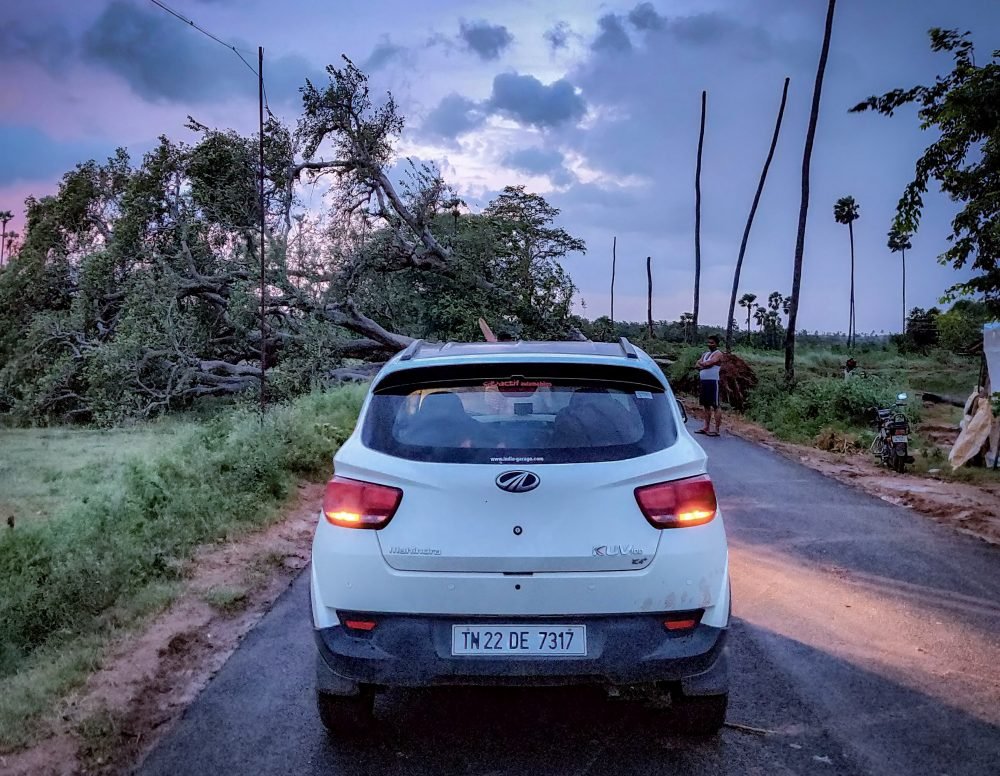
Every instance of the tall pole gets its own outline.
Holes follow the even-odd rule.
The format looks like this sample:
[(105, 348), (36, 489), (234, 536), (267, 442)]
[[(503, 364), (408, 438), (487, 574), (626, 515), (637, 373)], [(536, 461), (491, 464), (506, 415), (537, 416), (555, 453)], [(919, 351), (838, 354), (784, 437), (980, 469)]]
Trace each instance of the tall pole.
[(782, 95), (774, 131), (768, 154), (766, 158), (744, 231), (738, 256), (735, 270), (727, 323), (725, 348), (727, 353), (731, 352), (733, 333), (733, 323), (742, 266), (752, 225), (762, 194), (769, 168), (773, 158), (778, 140), (787, 99), (788, 90), (790, 79), (786, 77), (784, 83)]
[(902, 250), (902, 295), (903, 317), (903, 323), (902, 334), (906, 335), (906, 327), (907, 313), (905, 297), (906, 282), (905, 261), (905, 247)]
[(265, 266), (265, 226), (264, 171), (264, 130), (263, 61), (263, 47), (258, 47), (259, 117), (259, 203), (260, 255), (260, 367), (261, 371), (260, 382), (260, 410), (262, 420), (266, 409), (266, 356), (265, 333), (266, 285)]
[(610, 303), (610, 317), (612, 325), (614, 324), (614, 289), (616, 265), (616, 235), (613, 238), (613, 253), (612, 270), (610, 296), (611, 296)]
[(801, 298), (801, 279), (810, 188), (810, 172), (811, 158), (818, 118), (823, 82), (829, 51), (836, 0), (829, 0), (822, 46), (817, 71), (803, 156), (800, 209), (793, 265), (792, 300), (788, 316), (785, 349), (785, 381), (791, 383), (794, 378), (795, 335), (799, 302)]
[(648, 256), (646, 261), (647, 279), (647, 312), (648, 334), (650, 339), (654, 339), (652, 309), (652, 288), (653, 290), (651, 267), (651, 257)]
[(703, 90), (701, 97), (701, 115), (697, 157), (695, 186), (696, 200), (695, 227), (695, 273), (692, 328), (695, 337), (697, 337), (699, 314), (701, 261), (701, 243), (700, 239), (701, 223), (701, 179), (703, 146), (706, 116), (706, 108), (707, 92)]

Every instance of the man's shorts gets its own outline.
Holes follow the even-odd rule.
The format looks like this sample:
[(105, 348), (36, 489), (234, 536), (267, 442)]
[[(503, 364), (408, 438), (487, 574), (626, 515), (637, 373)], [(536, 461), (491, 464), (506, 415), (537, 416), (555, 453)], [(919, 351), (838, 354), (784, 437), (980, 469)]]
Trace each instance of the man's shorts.
[(704, 379), (700, 381), (700, 405), (705, 408), (718, 408), (720, 403), (719, 398), (719, 380), (706, 380)]

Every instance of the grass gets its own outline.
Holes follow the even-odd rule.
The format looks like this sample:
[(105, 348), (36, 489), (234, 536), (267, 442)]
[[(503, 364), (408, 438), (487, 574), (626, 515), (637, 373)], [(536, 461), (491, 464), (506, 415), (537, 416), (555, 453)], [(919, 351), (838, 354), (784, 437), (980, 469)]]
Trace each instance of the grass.
[[(32, 519), (0, 533), (0, 696), (0, 748), (10, 748), (26, 741), (40, 716), (51, 709), (53, 700), (72, 688), (93, 666), (77, 659), (49, 677), (40, 654), (54, 662), (139, 621), (169, 601), (197, 545), (233, 537), (269, 523), (297, 479), (327, 475), (333, 452), (352, 430), (366, 388), (352, 385), (326, 393), (315, 393), (271, 409), (263, 423), (252, 409), (226, 410), (201, 423), (179, 423), (163, 437), (160, 429), (137, 430), (136, 447), (113, 464), (108, 459), (101, 479), (73, 479), (72, 496), (53, 497), (47, 519)], [(24, 692), (26, 675), (49, 691)], [(21, 491), (29, 501), (39, 488), (24, 485)], [(66, 457), (82, 457), (68, 446), (61, 451)], [(81, 436), (85, 448), (95, 437)], [(222, 605), (234, 596), (219, 594)]]
[(18, 523), (41, 518), (49, 518), (85, 499), (93, 498), (98, 491), (119, 488), (127, 461), (133, 458), (148, 457), (170, 446), (186, 428), (184, 423), (164, 422), (128, 429), (99, 430), (47, 428), (43, 429), (0, 429), (0, 519), (5, 520), (12, 515)]
[(206, 591), (203, 595), (204, 600), (217, 610), (226, 614), (234, 614), (244, 609), (248, 600), (249, 588), (240, 586), (217, 586)]

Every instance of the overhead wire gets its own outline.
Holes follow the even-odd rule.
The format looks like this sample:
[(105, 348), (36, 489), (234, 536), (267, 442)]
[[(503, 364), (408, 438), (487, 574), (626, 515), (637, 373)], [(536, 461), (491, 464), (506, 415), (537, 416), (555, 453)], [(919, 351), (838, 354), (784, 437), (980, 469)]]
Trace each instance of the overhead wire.
[[(199, 25), (189, 18), (171, 8), (159, 0), (149, 0), (155, 5), (193, 28), (224, 47), (232, 51), (254, 75), (260, 77), (259, 71), (251, 65), (236, 46), (225, 41)], [(274, 117), (267, 100), (266, 85), (264, 88), (264, 105), (269, 117)]]

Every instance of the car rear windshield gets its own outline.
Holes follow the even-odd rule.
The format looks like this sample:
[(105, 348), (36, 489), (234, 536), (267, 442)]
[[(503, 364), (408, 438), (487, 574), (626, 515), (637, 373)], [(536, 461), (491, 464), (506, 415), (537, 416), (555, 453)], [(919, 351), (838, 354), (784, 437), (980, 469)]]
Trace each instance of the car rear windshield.
[(362, 427), (362, 442), (371, 449), (410, 460), (457, 463), (533, 464), (611, 461), (632, 458), (663, 450), (674, 443), (677, 433), (668, 396), (656, 377), (641, 369), (587, 365), (554, 365), (534, 364), (507, 366), (485, 365), (410, 369), (390, 375), (376, 386)]

